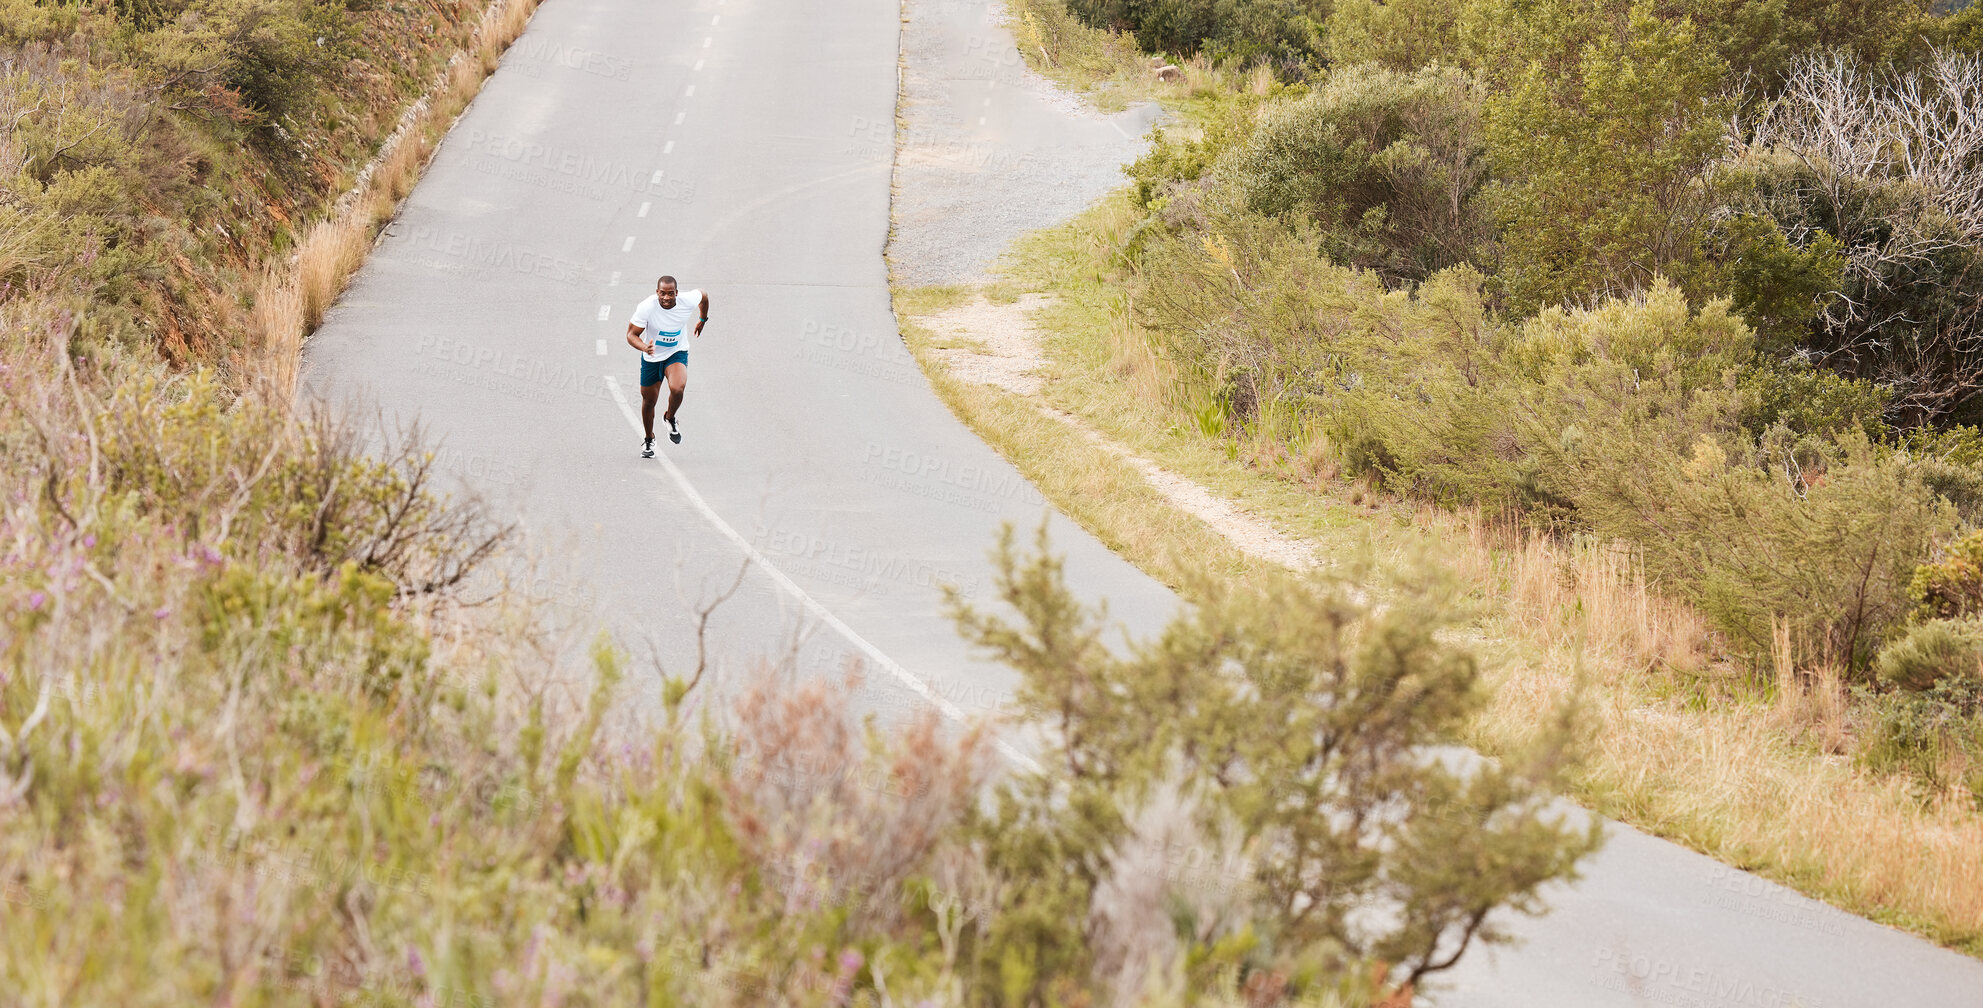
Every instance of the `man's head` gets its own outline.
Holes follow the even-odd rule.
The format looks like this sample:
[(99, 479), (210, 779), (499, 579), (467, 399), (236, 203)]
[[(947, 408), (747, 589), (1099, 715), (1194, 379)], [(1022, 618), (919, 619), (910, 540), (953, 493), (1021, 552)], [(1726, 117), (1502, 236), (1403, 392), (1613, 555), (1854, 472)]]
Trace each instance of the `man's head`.
[(660, 277), (657, 283), (656, 293), (660, 306), (666, 308), (672, 308), (676, 301), (678, 292), (676, 279), (671, 276), (665, 275)]

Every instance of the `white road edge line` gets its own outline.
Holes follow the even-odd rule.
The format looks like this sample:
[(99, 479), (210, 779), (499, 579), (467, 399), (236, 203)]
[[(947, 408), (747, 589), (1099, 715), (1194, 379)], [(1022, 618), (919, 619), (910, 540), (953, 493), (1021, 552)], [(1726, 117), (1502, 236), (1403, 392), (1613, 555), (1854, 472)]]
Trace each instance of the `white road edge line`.
[[(963, 712), (952, 702), (936, 693), (928, 683), (913, 674), (842, 621), (774, 565), (754, 546), (713, 510), (665, 453), (657, 453), (656, 457), (683, 495), (705, 519), (744, 553), (747, 559), (799, 602), (813, 616), (844, 637), (878, 666), (899, 682), (932, 703), (944, 716), (960, 724), (965, 723)], [(608, 389), (637, 436), (643, 432), (639, 416), (632, 406), (617, 377), (609, 374), (604, 376)], [(1026, 771), (1037, 773), (1042, 770), (1038, 762), (995, 735), (992, 743), (1008, 762)]]

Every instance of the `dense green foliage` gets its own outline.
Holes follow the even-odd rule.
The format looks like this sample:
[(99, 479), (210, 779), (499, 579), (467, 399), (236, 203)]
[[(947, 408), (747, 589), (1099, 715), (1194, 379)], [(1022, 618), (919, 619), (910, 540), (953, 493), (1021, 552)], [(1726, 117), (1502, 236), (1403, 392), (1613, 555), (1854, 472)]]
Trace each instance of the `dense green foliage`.
[(1320, 51), (1323, 20), (1328, 16), (1332, 0), (1069, 0), (1067, 7), (1090, 25), (1129, 32), (1146, 51), (1187, 56), (1202, 52), (1215, 58), (1267, 63), (1295, 76), (1314, 63)]
[[(1009, 526), (996, 556), (999, 594), (1019, 621), (981, 612), (952, 592), (949, 603), (968, 640), (1023, 674), (1015, 699), (1048, 728), (1047, 771), (1003, 784), (977, 833), (1005, 894), (984, 954), (1001, 956), (1002, 1005), (1050, 1004), (1056, 974), (1094, 972), (1135, 980), (1147, 956), (1184, 964), (1193, 995), (1235, 967), (1283, 979), (1292, 995), (1330, 989), (1382, 962), (1385, 985), (1409, 985), (1452, 965), (1470, 941), (1503, 940), (1491, 912), (1541, 912), (1536, 888), (1567, 873), (1600, 842), (1600, 829), (1546, 811), (1569, 735), (1566, 709), (1537, 752), (1492, 763), (1450, 764), (1421, 758), (1424, 748), (1446, 742), (1482, 702), (1472, 658), (1434, 640), (1443, 618), (1426, 598), (1372, 612), (1323, 585), (1283, 576), (1236, 590), (1202, 585), (1200, 606), (1121, 657), (1103, 647), (1106, 619), (1070, 593), (1059, 560), (1048, 553), (1044, 527), (1030, 557), (1014, 551)], [(1175, 879), (1134, 878), (1151, 848), (1194, 852)], [(1175, 932), (1139, 938), (1134, 922), (1169, 907)], [(1279, 992), (1270, 986), (1250, 988), (1269, 1003)], [(1368, 919), (1373, 904), (1387, 908), (1384, 922)]]
[(1137, 322), (1181, 375), (1175, 401), (1203, 430), (1287, 440), (1297, 454), (1323, 434), (1342, 468), (1412, 497), (1521, 515), (1538, 524), (1630, 543), (1660, 586), (1695, 603), (1733, 655), (1832, 666), (1856, 683), (1884, 733), (1873, 762), (1928, 773), (1925, 753), (1977, 734), (1957, 677), (1918, 671), (1951, 663), (1961, 636), (1910, 621), (1972, 615), (1973, 538), (1943, 562), (1941, 551), (1982, 517), (1983, 467), (1968, 420), (1983, 401), (1983, 61), (1964, 52), (1977, 15), (1937, 13), (1926, 4), (1806, 0), (1468, 0), (1455, 4), (1339, 0), (1323, 23), (1322, 54), (1294, 84), (1215, 97), (1193, 107), (1202, 133), (1170, 128), (1129, 172), (1147, 216), (1126, 248)]

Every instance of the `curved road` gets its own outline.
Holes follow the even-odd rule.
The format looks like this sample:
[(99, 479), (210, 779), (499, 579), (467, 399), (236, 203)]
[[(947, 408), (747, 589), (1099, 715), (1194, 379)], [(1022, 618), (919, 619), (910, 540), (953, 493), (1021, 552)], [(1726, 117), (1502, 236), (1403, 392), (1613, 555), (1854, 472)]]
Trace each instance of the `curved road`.
[[(895, 0), (550, 0), (454, 129), (398, 220), (306, 350), (305, 386), (320, 397), (419, 419), (441, 441), (440, 464), (523, 523), (534, 590), (565, 605), (582, 644), (586, 626), (602, 625), (680, 669), (694, 655), (686, 609), (726, 585), (747, 552), (759, 559), (712, 624), (723, 684), (764, 656), (795, 652), (802, 674), (824, 674), (856, 654), (871, 666), (858, 702), (887, 720), (932, 704), (957, 717), (996, 709), (1010, 695), (1011, 673), (971, 659), (940, 613), (938, 582), (988, 595), (986, 551), (1001, 521), (1038, 522), (1041, 497), (953, 418), (923, 382), (894, 329), (882, 255), (888, 228), (900, 20)], [(1550, 918), (1511, 922), (1526, 944), (1472, 956), (1447, 979), (1439, 1004), (1483, 1006), (1983, 1006), (1983, 964), (1820, 905), (1662, 841), (1617, 826), (1583, 882), (1556, 893)], [(641, 461), (625, 404), (638, 401), (624, 320), (663, 271), (711, 292), (711, 323), (694, 350), (683, 444)], [(1175, 598), (1058, 516), (1053, 531), (1078, 591), (1109, 597), (1113, 613), (1138, 633), (1160, 626)], [(1056, 143), (1082, 144), (1094, 122), (1054, 124), (1026, 87), (956, 89), (961, 137), (990, 151), (1064, 128)], [(1012, 44), (984, 3), (941, 0), (911, 10), (936, 22), (938, 60), (1007, 60)]]

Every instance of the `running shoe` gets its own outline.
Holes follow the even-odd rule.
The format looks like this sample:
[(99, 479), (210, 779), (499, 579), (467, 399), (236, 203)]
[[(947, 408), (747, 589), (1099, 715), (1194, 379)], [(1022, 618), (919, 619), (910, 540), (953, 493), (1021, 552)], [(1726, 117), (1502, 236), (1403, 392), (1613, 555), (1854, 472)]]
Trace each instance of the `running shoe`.
[(669, 438), (671, 442), (677, 444), (681, 443), (682, 437), (675, 419), (669, 417), (668, 421), (669, 427)]
[(649, 435), (644, 440), (641, 454), (643, 458), (651, 458), (655, 457), (654, 442), (653, 436)]

